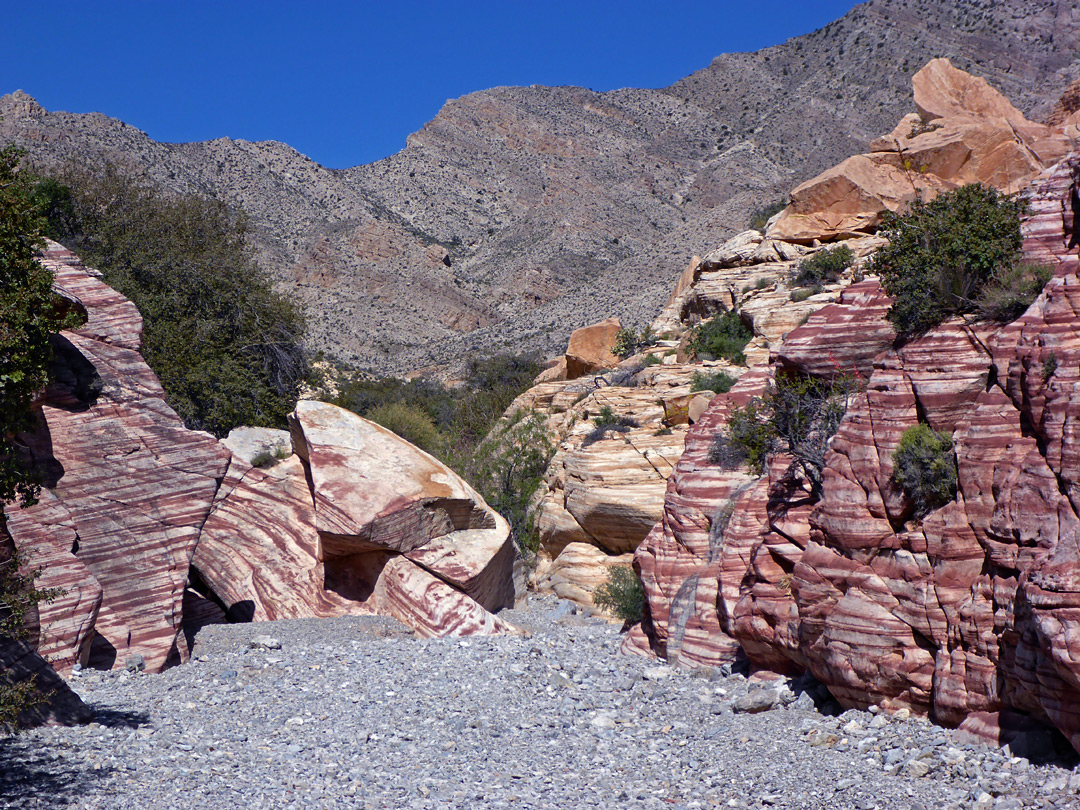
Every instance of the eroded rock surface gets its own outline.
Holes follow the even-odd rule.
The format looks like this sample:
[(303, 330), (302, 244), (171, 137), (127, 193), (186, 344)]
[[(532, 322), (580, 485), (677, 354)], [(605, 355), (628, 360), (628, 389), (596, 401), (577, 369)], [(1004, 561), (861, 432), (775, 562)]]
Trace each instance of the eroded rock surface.
[[(849, 408), (827, 455), (821, 499), (815, 503), (776, 475), (779, 458), (767, 476), (739, 487), (703, 451), (724, 422), (731, 397), (752, 383), (752, 374), (714, 404), (687, 436), (687, 450), (670, 479), (663, 520), (635, 554), (648, 599), (647, 619), (623, 644), (630, 651), (649, 650), (692, 665), (716, 665), (742, 650), (754, 666), (776, 670), (810, 670), (845, 707), (908, 708), (994, 740), (1007, 739), (1017, 714), (1057, 727), (1080, 751), (1080, 662), (1074, 629), (1080, 617), (1080, 496), (1075, 414), (1080, 374), (1080, 295), (1073, 227), (1077, 157), (1056, 165), (1028, 188), (1033, 214), (1024, 227), (1027, 255), (1054, 266), (1055, 277), (1025, 314), (1007, 327), (950, 321), (896, 348), (881, 318), (888, 304), (868, 281), (848, 289), (837, 303), (817, 313), (773, 352), (775, 364), (818, 376), (830, 376), (838, 358), (866, 374), (867, 388)], [(959, 467), (957, 499), (917, 521), (909, 498), (893, 479), (892, 456), (904, 431), (922, 421), (952, 436)]]
[(891, 133), (872, 142), (870, 152), (850, 158), (792, 190), (789, 205), (768, 231), (770, 238), (806, 242), (870, 233), (880, 223), (882, 212), (897, 211), (916, 198), (930, 199), (945, 190), (978, 181), (1009, 193), (1018, 192), (1042, 172), (1066, 156), (1079, 134), (1074, 120), (1067, 117), (1052, 127), (1030, 121), (984, 80), (953, 67), (946, 58), (933, 59), (913, 77), (914, 101), (919, 112), (906, 115)]

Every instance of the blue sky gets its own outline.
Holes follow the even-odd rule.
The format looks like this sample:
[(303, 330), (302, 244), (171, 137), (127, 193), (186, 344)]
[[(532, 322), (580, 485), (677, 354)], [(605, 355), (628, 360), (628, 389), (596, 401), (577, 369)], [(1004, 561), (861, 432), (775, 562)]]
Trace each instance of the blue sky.
[(142, 2), (15, 0), (4, 11), (5, 42), (0, 51), (0, 94), (23, 88), (49, 110), (107, 113), (145, 131), (155, 140), (177, 142), (223, 137), (284, 141), (326, 166), (339, 168), (377, 160), (403, 148), (406, 136), (432, 118), (447, 99), (496, 85), (571, 84), (597, 89), (665, 86), (704, 66), (722, 52), (755, 50), (821, 27), (855, 6), (854, 0), (759, 0), (755, 2), (618, 2), (579, 0), (440, 2), (318, 2), (227, 2)]

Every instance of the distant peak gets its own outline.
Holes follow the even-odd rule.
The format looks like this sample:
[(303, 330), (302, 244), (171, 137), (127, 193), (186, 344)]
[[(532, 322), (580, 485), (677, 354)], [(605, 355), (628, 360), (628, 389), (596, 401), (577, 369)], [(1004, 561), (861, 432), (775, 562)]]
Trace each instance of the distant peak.
[(16, 118), (40, 117), (46, 114), (46, 110), (30, 95), (19, 89), (12, 93), (4, 96), (0, 96), (0, 114), (6, 114)]

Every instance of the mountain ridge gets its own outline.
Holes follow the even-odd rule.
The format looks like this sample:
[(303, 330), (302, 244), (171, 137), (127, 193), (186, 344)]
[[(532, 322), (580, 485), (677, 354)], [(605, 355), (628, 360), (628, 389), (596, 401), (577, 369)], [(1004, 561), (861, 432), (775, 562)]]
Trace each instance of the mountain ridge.
[(1070, 2), (872, 0), (819, 30), (755, 52), (727, 54), (666, 88), (593, 91), (576, 87), (496, 87), (452, 99), (393, 156), (349, 169), (327, 169), (280, 142), (220, 139), (188, 144), (157, 143), (139, 130), (104, 115), (46, 112), (25, 94), (0, 97), (0, 138), (28, 147), (41, 163), (121, 161), (169, 188), (213, 194), (250, 213), (259, 261), (309, 312), (311, 347), (378, 371), (401, 373), (504, 349), (558, 353), (571, 329), (613, 314), (640, 327), (659, 310), (684, 265), (745, 225), (749, 212), (885, 134), (911, 105), (910, 76), (931, 57), (948, 56), (956, 66), (987, 79), (1032, 118), (1044, 117), (1080, 69), (1080, 10)]

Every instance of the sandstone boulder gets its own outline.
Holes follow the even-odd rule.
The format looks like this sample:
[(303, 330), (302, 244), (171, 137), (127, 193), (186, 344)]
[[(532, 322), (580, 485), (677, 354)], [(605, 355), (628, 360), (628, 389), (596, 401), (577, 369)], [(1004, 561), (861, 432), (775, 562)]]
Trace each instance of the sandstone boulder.
[[(386, 429), (330, 404), (301, 401), (292, 417), (292, 434), (245, 429), (233, 432), (225, 442), (235, 451), (214, 509), (205, 525), (193, 563), (210, 592), (227, 606), (231, 619), (256, 620), (375, 613), (395, 616), (425, 636), (509, 631), (513, 628), (488, 613), (513, 605), (515, 549), (506, 522), (451, 470)], [(252, 468), (250, 458), (267, 446), (295, 448), (301, 451), (265, 469)]]
[(1024, 188), (1039, 174), (1062, 159), (1071, 148), (1076, 136), (1075, 125), (1048, 126), (1030, 122), (1006, 99), (983, 80), (953, 67), (946, 59), (934, 59), (914, 76), (913, 85), (917, 112), (904, 117), (892, 133), (873, 142), (869, 153), (852, 157), (792, 190), (790, 204), (768, 230), (769, 238), (797, 242), (843, 238), (876, 230), (883, 212), (900, 210), (918, 196), (929, 200), (942, 191), (978, 181), (1012, 194)]
[(611, 368), (618, 364), (619, 358), (611, 352), (614, 348), (617, 334), (622, 327), (617, 318), (609, 318), (601, 322), (574, 330), (570, 337), (565, 357), (566, 379), (574, 379)]
[(106, 667), (140, 654), (151, 672), (187, 658), (186, 642), (182, 632), (182, 596), (199, 531), (208, 514), (227, 461), (227, 452), (208, 434), (188, 430), (164, 401), (161, 386), (138, 352), (143, 322), (134, 306), (95, 277), (74, 255), (51, 242), (41, 260), (55, 274), (55, 287), (84, 308), (89, 320), (81, 327), (61, 334), (54, 343), (56, 380), (42, 402), (40, 428), (26, 439), (36, 463), (45, 475), (48, 493), (37, 506), (24, 511), (8, 506), (16, 545), (57, 563), (47, 567), (42, 581), (68, 589), (69, 597), (41, 608), (41, 621), (49, 651), (64, 668), (79, 660)]

